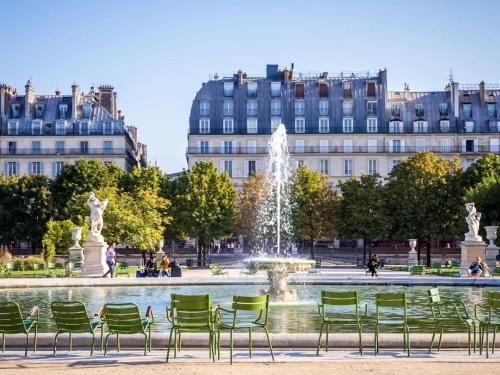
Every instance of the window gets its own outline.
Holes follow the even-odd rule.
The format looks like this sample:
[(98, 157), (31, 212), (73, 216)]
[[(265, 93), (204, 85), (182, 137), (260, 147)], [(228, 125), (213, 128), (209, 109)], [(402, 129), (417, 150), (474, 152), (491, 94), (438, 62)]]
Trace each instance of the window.
[(439, 104), (439, 112), (440, 116), (444, 117), (448, 115), (448, 103), (444, 102)]
[(250, 153), (256, 153), (257, 151), (257, 141), (255, 140), (247, 140), (247, 152)]
[(201, 140), (200, 142), (199, 140), (199, 145), (200, 153), (203, 154), (208, 154), (209, 152), (209, 141), (205, 140)]
[(31, 134), (34, 135), (41, 135), (42, 120), (33, 120), (31, 124)]
[(394, 117), (399, 117), (400, 113), (400, 111), (399, 104), (392, 104), (391, 107), (391, 115)]
[(353, 140), (351, 139), (344, 139), (343, 142), (343, 152), (346, 153), (352, 153), (353, 151)]
[(233, 142), (231, 141), (224, 141), (223, 144), (224, 152), (225, 154), (229, 154), (233, 153)]
[(370, 115), (376, 115), (377, 113), (377, 102), (375, 101), (368, 101), (367, 104), (367, 114)]
[(391, 170), (402, 162), (401, 161), (400, 159), (393, 159), (390, 163), (389, 169)]
[(373, 159), (369, 160), (368, 161), (368, 175), (376, 175), (377, 173), (377, 160)]
[(29, 174), (32, 175), (38, 175), (43, 174), (43, 165), (41, 162), (37, 161), (33, 162), (32, 161), (29, 165), (30, 171), (29, 169)]
[(116, 121), (115, 123), (114, 121), (114, 134), (124, 134), (123, 131), (123, 123), (121, 122)]
[(389, 124), (389, 132), (392, 133), (403, 133), (404, 128), (403, 126), (403, 122), (401, 121), (391, 121)]
[(37, 119), (41, 119), (43, 116), (43, 111), (44, 107), (43, 104), (36, 104), (35, 107), (35, 118)]
[(234, 131), (234, 126), (233, 119), (231, 118), (225, 118), (223, 121), (223, 133), (228, 134), (232, 134)]
[(257, 82), (255, 81), (253, 82), (248, 82), (247, 89), (247, 95), (253, 97), (257, 96)]
[(351, 159), (345, 159), (344, 162), (344, 168), (343, 173), (344, 171), (344, 176), (349, 177), (353, 175), (353, 160)]
[(376, 97), (376, 83), (374, 82), (367, 82), (367, 96), (370, 97)]
[(295, 133), (305, 133), (305, 119), (303, 118), (295, 118)]
[(271, 82), (271, 96), (273, 97), (277, 97), (281, 96), (281, 82)]
[(58, 135), (64, 135), (66, 134), (66, 130), (65, 121), (63, 120), (57, 120), (56, 123), (55, 134)]
[(497, 117), (496, 116), (496, 107), (495, 103), (487, 103), (487, 111), (488, 117), (493, 118)]
[(462, 140), (462, 152), (477, 152), (478, 150), (478, 140), (476, 139), (466, 139)]
[(247, 103), (247, 116), (257, 116), (257, 101), (255, 100), (248, 100)]
[(276, 131), (281, 122), (281, 118), (279, 117), (272, 117), (271, 120), (271, 132), (272, 132)]
[(302, 83), (296, 83), (295, 86), (295, 98), (304, 98), (304, 84)]
[(20, 113), (21, 105), (19, 103), (15, 103), (11, 105), (11, 117), (16, 119), (20, 117)]
[(19, 174), (18, 162), (7, 162), (7, 169), (6, 174), (9, 176), (14, 176)]
[(322, 153), (327, 153), (329, 150), (329, 143), (328, 139), (320, 139), (319, 142), (319, 151)]
[(474, 131), (474, 121), (465, 121), (465, 130), (468, 134), (469, 133)]
[(199, 115), (202, 116), (209, 116), (210, 112), (210, 102), (205, 100), (199, 102)]
[(464, 103), (463, 106), (463, 112), (464, 118), (468, 119), (472, 118), (472, 104), (470, 103)]
[(13, 155), (17, 153), (17, 143), (15, 142), (8, 142), (8, 153), (9, 155)]
[(426, 139), (417, 139), (416, 142), (416, 152), (422, 152), (426, 151), (427, 145)]
[(57, 161), (53, 163), (53, 175), (54, 177), (58, 176), (61, 172), (64, 166), (64, 162), (60, 161)]
[(88, 154), (89, 149), (88, 146), (88, 141), (81, 141), (80, 144), (80, 153), (84, 155), (84, 154)]
[(65, 142), (63, 141), (56, 141), (55, 146), (55, 147), (56, 154), (64, 154), (65, 150)]
[(110, 121), (105, 121), (103, 125), (103, 134), (108, 135), (113, 133), (113, 123)]
[(443, 132), (449, 132), (450, 126), (450, 121), (448, 120), (441, 120), (440, 123), (440, 131)]
[(396, 152), (394, 153), (404, 152), (404, 140), (392, 140), (391, 143), (391, 147), (390, 152)]
[(423, 117), (424, 115), (424, 113), (423, 104), (419, 104), (421, 103), (415, 105), (415, 113), (417, 117)]
[(367, 121), (367, 132), (370, 133), (376, 133), (377, 131), (377, 118), (368, 118)]
[(32, 141), (32, 153), (35, 154), (40, 154), (41, 152), (41, 145), (40, 141)]
[(490, 128), (491, 132), (500, 132), (500, 121), (490, 121)]
[(65, 119), (67, 115), (68, 105), (66, 104), (59, 104), (59, 119)]
[(319, 103), (319, 115), (322, 116), (328, 116), (329, 112), (329, 104), (328, 100), (320, 100)]
[(87, 135), (88, 133), (88, 121), (80, 121), (79, 126), (79, 134), (82, 135)]
[(324, 175), (329, 175), (329, 160), (325, 159), (321, 159), (323, 160), (320, 160), (320, 173), (322, 173)]
[(371, 153), (377, 152), (377, 140), (375, 139), (368, 139), (367, 142), (367, 150), (370, 154)]
[(500, 139), (498, 138), (491, 138), (489, 141), (489, 152), (496, 152), (496, 153), (500, 152)]
[(343, 97), (346, 98), (351, 98), (352, 96), (352, 86), (350, 81), (344, 81), (343, 84)]
[(223, 103), (223, 115), (226, 116), (233, 116), (234, 114), (234, 102), (231, 100), (225, 100)]
[(254, 160), (249, 160), (248, 163), (248, 167), (247, 172), (248, 176), (249, 176), (253, 175), (256, 171), (256, 161)]
[(228, 173), (229, 177), (233, 177), (233, 161), (231, 160), (225, 160), (224, 163), (224, 171)]
[(352, 133), (353, 131), (353, 119), (351, 118), (343, 118), (343, 132), (346, 133)]
[(328, 98), (328, 84), (324, 83), (320, 83), (319, 88), (319, 97), (322, 98)]
[(257, 118), (255, 117), (251, 117), (247, 118), (247, 133), (251, 134), (253, 133), (257, 133), (258, 129), (257, 122)]
[(112, 154), (113, 150), (113, 142), (111, 141), (105, 141), (103, 142), (104, 150), (104, 154)]
[(427, 121), (415, 121), (414, 124), (414, 133), (427, 133)]
[(347, 116), (348, 117), (353, 116), (353, 101), (351, 100), (344, 100), (342, 104), (343, 116)]
[(451, 151), (451, 139), (447, 138), (443, 138), (445, 139), (441, 139), (440, 144), (440, 151), (446, 153), (452, 152)]
[(305, 114), (305, 102), (302, 100), (297, 100), (294, 102), (294, 106), (295, 116), (304, 116)]
[(319, 121), (319, 132), (322, 133), (328, 133), (329, 131), (329, 118), (325, 117), (326, 118), (320, 118)]
[(276, 99), (271, 101), (271, 115), (274, 116), (280, 116), (281, 114), (281, 100), (278, 99), (277, 101)]
[(304, 153), (305, 149), (305, 143), (303, 139), (296, 139), (295, 142), (295, 152), (298, 153)]
[(8, 129), (7, 134), (10, 135), (17, 135), (18, 133), (18, 122), (16, 121), (9, 121), (8, 124)]
[(200, 119), (199, 122), (199, 132), (203, 134), (210, 133), (210, 120), (208, 119)]
[(90, 103), (84, 103), (82, 107), (83, 111), (83, 118), (86, 119), (90, 119), (92, 104)]
[(223, 86), (223, 90), (224, 96), (228, 97), (233, 96), (234, 90), (234, 82), (232, 81), (228, 82), (224, 82)]

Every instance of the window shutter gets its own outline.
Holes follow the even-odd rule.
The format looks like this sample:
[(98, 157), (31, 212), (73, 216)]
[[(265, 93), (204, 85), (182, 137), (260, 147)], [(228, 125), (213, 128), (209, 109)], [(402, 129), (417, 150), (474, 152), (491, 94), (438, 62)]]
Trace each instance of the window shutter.
[(6, 178), (8, 175), (8, 162), (4, 162), (4, 174)]
[(40, 171), (42, 175), (45, 174), (44, 169), (44, 162), (40, 162)]
[(474, 139), (474, 144), (473, 142), (474, 146), (474, 152), (478, 152), (478, 139)]
[(401, 140), (401, 152), (405, 152), (405, 140)]
[(28, 165), (28, 174), (31, 176), (33, 173), (33, 162), (29, 162)]
[(466, 151), (466, 140), (464, 139), (462, 139), (462, 153), (465, 153)]
[(52, 175), (55, 179), (56, 175), (56, 162), (52, 162)]
[(20, 163), (18, 162), (16, 162), (16, 175), (18, 175), (19, 177), (20, 173)]

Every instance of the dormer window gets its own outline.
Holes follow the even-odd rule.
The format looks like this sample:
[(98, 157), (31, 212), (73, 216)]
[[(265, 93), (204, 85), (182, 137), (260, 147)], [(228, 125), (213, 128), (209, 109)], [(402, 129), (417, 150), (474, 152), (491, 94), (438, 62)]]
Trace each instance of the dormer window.
[(319, 94), (320, 98), (328, 98), (328, 84), (324, 83), (320, 83), (319, 88)]
[(35, 107), (35, 118), (37, 119), (41, 119), (43, 116), (43, 111), (44, 107), (43, 104), (36, 104)]
[(55, 134), (58, 135), (65, 135), (66, 133), (66, 125), (64, 120), (58, 120), (56, 121), (56, 125)]
[(66, 104), (59, 104), (59, 117), (60, 119), (64, 119), (66, 118), (68, 109), (68, 105)]
[(257, 101), (255, 100), (248, 100), (247, 103), (247, 116), (257, 116)]
[(104, 134), (108, 135), (113, 133), (113, 122), (111, 121), (105, 121), (103, 125), (103, 134)]
[(91, 103), (84, 103), (82, 107), (83, 109), (83, 118), (86, 119), (90, 119), (90, 117), (92, 105)]
[(223, 115), (226, 116), (233, 116), (234, 114), (234, 105), (233, 100), (225, 100), (223, 103)]
[(20, 113), (21, 105), (18, 103), (16, 103), (11, 105), (11, 118), (19, 119), (18, 118), (20, 117)]
[(210, 102), (205, 100), (199, 102), (199, 115), (202, 116), (209, 116), (210, 110)]
[(424, 111), (423, 104), (416, 104), (415, 107), (415, 113), (417, 117), (423, 117), (424, 115)]
[(376, 97), (376, 83), (374, 82), (367, 82), (367, 96), (370, 97)]
[(428, 126), (427, 121), (415, 121), (414, 124), (414, 133), (427, 133), (427, 130)]
[(446, 117), (448, 114), (448, 103), (444, 102), (439, 104), (439, 113), (441, 117)]
[(394, 117), (399, 117), (400, 115), (400, 109), (399, 104), (392, 104), (391, 109), (391, 115)]
[(82, 135), (88, 135), (88, 121), (80, 121), (79, 126), (79, 134)]
[(295, 116), (304, 116), (305, 114), (305, 104), (304, 100), (296, 100), (294, 104), (294, 108)]
[(496, 116), (496, 104), (494, 103), (487, 103), (487, 113), (489, 118), (495, 118)]
[(281, 82), (271, 82), (271, 96), (274, 97), (280, 97), (281, 95)]
[(470, 103), (464, 103), (463, 106), (463, 112), (464, 118), (468, 119), (472, 118), (472, 104)]
[(41, 135), (42, 120), (33, 120), (31, 124), (31, 134), (34, 135)]
[(224, 82), (223, 93), (224, 91), (224, 96), (229, 97), (229, 96), (233, 96), (234, 92), (234, 82), (232, 81), (228, 82)]
[(440, 131), (443, 132), (449, 132), (450, 125), (450, 121), (448, 120), (441, 120), (440, 123)]
[(7, 134), (10, 135), (18, 135), (18, 121), (9, 121), (8, 124)]
[(342, 108), (343, 116), (352, 116), (353, 114), (353, 101), (351, 100), (343, 100), (342, 104)]
[(403, 133), (404, 129), (404, 126), (402, 121), (390, 121), (389, 124), (389, 132), (392, 133)]
[(367, 113), (369, 116), (373, 116), (377, 114), (377, 102), (375, 101), (368, 101), (367, 104)]
[(255, 81), (251, 82), (248, 82), (247, 89), (247, 94), (249, 97), (253, 97), (257, 96), (257, 82)]
[(346, 98), (352, 98), (352, 84), (350, 81), (346, 81), (344, 82), (343, 83), (343, 97)]

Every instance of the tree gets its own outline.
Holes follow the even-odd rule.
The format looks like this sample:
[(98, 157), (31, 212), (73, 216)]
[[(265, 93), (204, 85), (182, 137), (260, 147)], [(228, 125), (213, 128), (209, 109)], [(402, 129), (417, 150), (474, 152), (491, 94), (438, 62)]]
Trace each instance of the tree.
[(123, 174), (119, 182), (119, 186), (121, 190), (134, 194), (143, 190), (148, 190), (156, 192), (159, 192), (161, 188), (164, 184), (165, 176), (158, 167), (152, 167), (140, 168), (134, 167), (130, 173)]
[[(418, 242), (418, 253), (420, 258), (420, 246), (422, 241), (432, 243), (441, 239), (447, 239), (458, 233), (463, 194), (463, 189), (461, 185), (461, 169), (459, 159), (455, 158), (452, 162), (437, 157), (434, 153), (424, 152), (415, 155), (399, 164), (390, 172), (385, 190), (385, 212), (389, 222), (387, 236), (395, 240), (406, 241), (410, 238), (416, 238)], [(427, 246), (427, 265), (431, 265), (431, 249)]]
[(325, 237), (329, 239), (333, 239), (335, 230), (335, 218), (338, 205), (338, 198), (334, 191), (327, 184), (327, 177), (304, 166), (300, 166), (294, 176), (292, 190), (292, 212), (293, 232), (296, 239), (308, 240), (311, 260), (315, 258), (314, 247), (316, 240)]
[[(71, 229), (77, 226), (70, 220), (57, 221), (53, 220), (49, 220), (47, 224), (45, 233), (44, 233), (42, 242), (43, 246), (43, 256), (46, 263), (51, 262), (56, 254), (68, 254), (69, 249), (73, 243), (71, 232)], [(88, 226), (86, 225), (82, 227), (82, 239), (81, 244), (84, 243), (88, 232)]]
[(363, 175), (358, 179), (353, 177), (345, 181), (339, 182), (339, 187), (341, 191), (341, 200), (338, 215), (338, 230), (341, 237), (353, 240), (359, 239), (363, 239), (363, 264), (367, 263), (366, 254), (366, 244), (370, 241), (381, 238), (384, 232), (385, 220), (383, 209), (384, 202), (383, 197), (383, 186), (378, 176)]
[(17, 204), (15, 194), (17, 179), (17, 177), (6, 178), (2, 175), (0, 175), (0, 244), (6, 245), (10, 245), (18, 239), (14, 224), (16, 223), (15, 212), (11, 209)]
[(482, 182), (483, 179), (493, 177), (500, 176), (500, 157), (495, 154), (486, 154), (481, 158), (474, 163), (465, 170), (462, 175), (462, 183), (465, 189), (469, 189), (474, 187), (478, 184)]
[(183, 172), (168, 188), (170, 192), (176, 194), (171, 196), (173, 222), (171, 224), (177, 233), (183, 233), (198, 240), (198, 266), (202, 265), (202, 258), (205, 254), (208, 246), (213, 239), (229, 235), (231, 231), (237, 196), (237, 192), (231, 179), (226, 172), (219, 175), (215, 163), (211, 162), (197, 162), (190, 171)]

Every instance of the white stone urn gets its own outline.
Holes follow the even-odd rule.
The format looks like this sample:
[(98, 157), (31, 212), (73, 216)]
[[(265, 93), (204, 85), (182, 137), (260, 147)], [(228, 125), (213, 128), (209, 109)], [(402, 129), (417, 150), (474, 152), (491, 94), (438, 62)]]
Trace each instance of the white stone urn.
[(82, 228), (80, 227), (75, 227), (71, 229), (71, 233), (73, 241), (74, 241), (73, 245), (69, 248), (69, 261), (75, 263), (83, 263), (84, 257), (84, 249), (81, 245), (80, 247), (79, 241), (81, 240), (82, 234)]
[(489, 241), (488, 248), (493, 247), (495, 247), (496, 249), (495, 241), (497, 237), (497, 232), (498, 226), (485, 226), (486, 233), (486, 237)]
[(486, 238), (490, 241), (485, 250), (485, 259), (486, 263), (490, 269), (495, 270), (497, 262), (496, 258), (499, 254), (499, 248), (495, 245), (495, 241), (497, 237), (498, 226), (485, 226), (486, 234)]
[(73, 246), (76, 247), (80, 247), (79, 241), (81, 240), (82, 236), (82, 228), (80, 227), (75, 227), (71, 229), (71, 232), (72, 238), (74, 242)]
[(418, 265), (418, 254), (415, 248), (417, 244), (417, 240), (415, 239), (409, 239), (409, 242), (410, 250), (408, 253), (408, 266), (411, 266)]
[(156, 255), (156, 259), (158, 263), (163, 259), (164, 253), (163, 248), (164, 244), (164, 240), (162, 239), (161, 239), (157, 241), (157, 246), (156, 244), (157, 250)]

